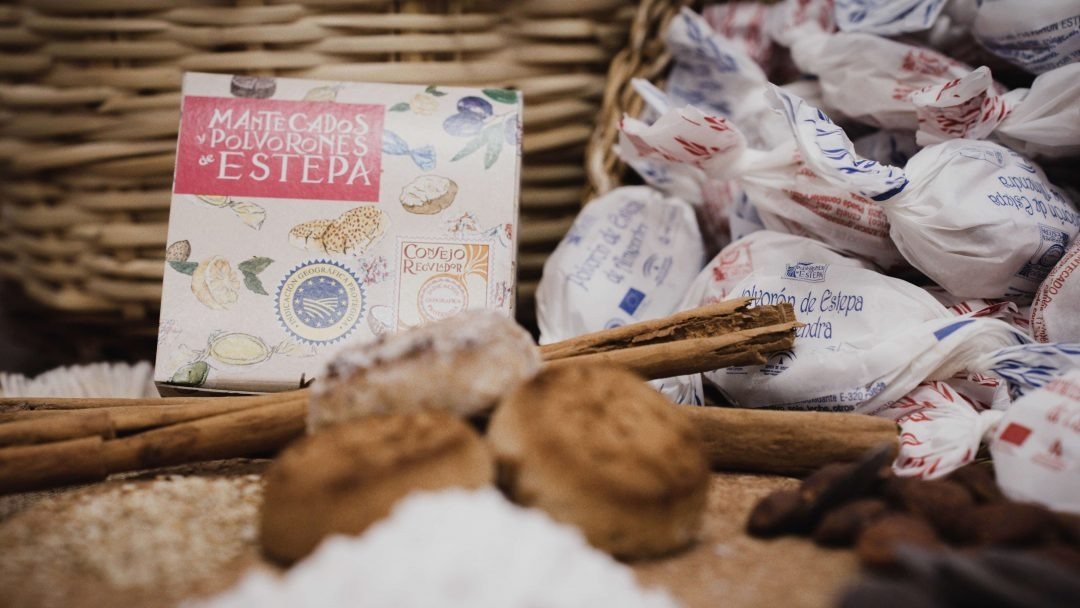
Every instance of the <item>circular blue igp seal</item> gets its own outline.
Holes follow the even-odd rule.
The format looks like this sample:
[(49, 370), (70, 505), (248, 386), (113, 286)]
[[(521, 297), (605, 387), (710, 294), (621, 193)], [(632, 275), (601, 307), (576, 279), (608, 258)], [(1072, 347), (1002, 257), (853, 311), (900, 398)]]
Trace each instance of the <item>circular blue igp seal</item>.
[(343, 339), (353, 331), (365, 312), (366, 298), (362, 281), (353, 271), (339, 262), (327, 260), (312, 260), (297, 266), (288, 272), (278, 287), (275, 299), (277, 316), (283, 327), (298, 340), (312, 344), (328, 344)]

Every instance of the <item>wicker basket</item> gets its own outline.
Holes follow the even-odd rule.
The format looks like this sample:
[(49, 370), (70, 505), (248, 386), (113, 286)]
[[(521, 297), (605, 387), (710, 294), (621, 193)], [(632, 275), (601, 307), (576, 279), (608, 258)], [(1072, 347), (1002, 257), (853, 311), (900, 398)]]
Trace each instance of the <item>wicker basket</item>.
[(586, 200), (605, 193), (623, 184), (627, 169), (613, 150), (619, 135), (618, 125), (623, 115), (637, 116), (642, 112), (644, 102), (632, 87), (631, 81), (637, 77), (656, 82), (662, 81), (670, 66), (671, 58), (665, 47), (663, 36), (670, 22), (684, 6), (699, 10), (704, 3), (700, 0), (641, 0), (632, 23), (627, 46), (614, 57), (610, 67), (595, 131), (589, 141), (586, 151), (586, 169), (589, 182), (589, 193)]
[(12, 279), (48, 308), (125, 320), (124, 325), (153, 332), (157, 318), (178, 113), (180, 73), (185, 70), (410, 83), (483, 84), (522, 89), (526, 98), (519, 304), (527, 317), (543, 260), (568, 228), (580, 203), (585, 182), (583, 158), (611, 56), (622, 46), (634, 9), (630, 0), (423, 1), (347, 0), (26, 0), (18, 7), (0, 7), (0, 278)]

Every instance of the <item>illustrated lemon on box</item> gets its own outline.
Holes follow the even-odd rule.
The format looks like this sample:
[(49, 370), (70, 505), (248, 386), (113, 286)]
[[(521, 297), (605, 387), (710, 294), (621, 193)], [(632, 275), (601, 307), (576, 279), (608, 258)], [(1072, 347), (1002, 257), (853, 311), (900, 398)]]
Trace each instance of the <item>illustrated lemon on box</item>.
[(239, 277), (227, 260), (220, 256), (213, 256), (199, 263), (192, 273), (192, 281), (191, 288), (197, 299), (209, 308), (216, 310), (224, 310), (235, 304), (239, 297), (239, 290), (241, 285)]
[(187, 260), (191, 253), (190, 241), (183, 240), (172, 243), (167, 249), (166, 260), (169, 266), (178, 272), (192, 277), (191, 290), (200, 302), (213, 310), (227, 310), (239, 299), (239, 288), (241, 284), (250, 292), (260, 295), (268, 295), (258, 275), (274, 262), (268, 257), (254, 256), (239, 263), (234, 271), (232, 264), (222, 256), (213, 256), (200, 262)]

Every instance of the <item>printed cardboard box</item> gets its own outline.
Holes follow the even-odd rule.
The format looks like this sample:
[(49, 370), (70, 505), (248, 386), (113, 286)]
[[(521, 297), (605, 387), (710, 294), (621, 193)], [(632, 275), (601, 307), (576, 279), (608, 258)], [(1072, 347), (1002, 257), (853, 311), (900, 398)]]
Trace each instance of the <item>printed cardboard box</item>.
[(330, 82), (189, 73), (184, 76), (182, 112), (170, 217), (155, 379), (164, 390), (274, 391), (295, 388), (317, 374), (322, 363), (344, 342), (365, 341), (472, 309), (487, 308), (513, 315), (520, 162), (521, 101), (516, 91)]

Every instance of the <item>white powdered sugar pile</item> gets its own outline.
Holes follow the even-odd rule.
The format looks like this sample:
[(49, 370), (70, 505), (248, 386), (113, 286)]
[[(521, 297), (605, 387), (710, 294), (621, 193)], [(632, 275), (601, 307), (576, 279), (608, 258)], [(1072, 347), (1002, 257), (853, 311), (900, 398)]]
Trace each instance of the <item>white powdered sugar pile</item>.
[(391, 516), (360, 537), (332, 537), (281, 578), (262, 571), (252, 571), (231, 590), (190, 607), (223, 608), (254, 606), (265, 608), (293, 606), (426, 608), (431, 606), (471, 608), (580, 608), (617, 605), (621, 608), (665, 608), (679, 606), (665, 591), (641, 589), (629, 568), (589, 546), (577, 529), (556, 523), (541, 512), (514, 506), (493, 489), (474, 491), (457, 490), (416, 494), (400, 503)]

